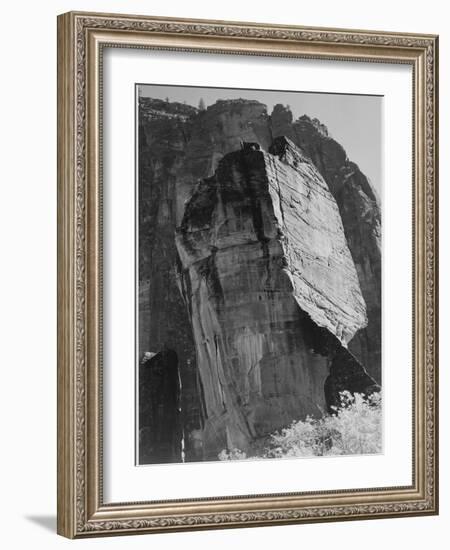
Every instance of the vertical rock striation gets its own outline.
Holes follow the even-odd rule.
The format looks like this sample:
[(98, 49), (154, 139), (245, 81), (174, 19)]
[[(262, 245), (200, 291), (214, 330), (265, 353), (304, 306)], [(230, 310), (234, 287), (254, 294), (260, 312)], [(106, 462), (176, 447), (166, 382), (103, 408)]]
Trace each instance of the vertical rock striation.
[(368, 325), (356, 335), (349, 346), (352, 351), (367, 368), (371, 375), (380, 383), (381, 379), (381, 225), (381, 213), (378, 198), (366, 176), (360, 171), (357, 165), (349, 160), (343, 147), (328, 135), (327, 128), (316, 119), (312, 119), (305, 115), (294, 121), (290, 109), (279, 104), (274, 107), (271, 116), (271, 126), (274, 137), (287, 136), (310, 158), (323, 177), (339, 208), (347, 242), (357, 270), (362, 293), (367, 307)]
[[(219, 101), (202, 112), (188, 105), (156, 99), (141, 97), (139, 107), (139, 356), (146, 352), (159, 352), (165, 345), (177, 352), (183, 391), (181, 401), (181, 423), (183, 427), (186, 461), (202, 459), (200, 434), (203, 428), (203, 395), (198, 370), (190, 320), (176, 284), (175, 267), (177, 256), (174, 237), (176, 227), (181, 223), (185, 205), (198, 181), (213, 174), (221, 158), (229, 152), (239, 148), (241, 140), (257, 141), (268, 147), (271, 140), (269, 121), (266, 106), (256, 101), (247, 100)], [(148, 429), (142, 436), (144, 443), (150, 437)], [(148, 383), (140, 376), (141, 385)]]
[[(278, 422), (269, 420), (273, 416), (288, 424), (292, 410), (298, 419), (309, 410), (317, 414), (335, 400), (337, 389), (350, 380), (349, 372), (361, 372), (361, 362), (379, 383), (381, 379), (381, 291), (380, 212), (378, 201), (367, 179), (317, 120), (305, 116), (295, 121), (289, 109), (277, 104), (269, 117), (265, 104), (249, 100), (222, 100), (204, 110), (178, 103), (140, 97), (139, 122), (139, 354), (170, 349), (177, 355), (181, 388), (178, 436), (183, 439), (185, 460), (200, 460), (227, 446), (230, 441), (253, 442)], [(223, 329), (225, 315), (234, 315), (234, 306), (227, 309), (214, 297), (206, 307), (205, 296), (194, 286), (200, 283), (220, 298), (219, 286), (236, 285), (236, 298), (248, 301), (248, 326), (245, 330), (226, 328), (228, 340), (215, 342), (207, 320), (217, 317)], [(228, 240), (238, 238), (247, 249), (232, 245), (227, 259), (245, 268), (243, 273), (224, 275), (225, 251), (213, 244), (208, 256), (194, 237), (206, 237), (208, 230), (220, 244), (229, 230)], [(239, 205), (241, 189), (233, 179), (238, 172), (229, 166), (242, 166), (241, 182), (247, 181), (246, 193), (266, 178), (260, 197), (256, 192)], [(323, 219), (323, 208), (342, 225), (336, 236), (321, 234), (314, 225)], [(315, 190), (290, 192), (292, 170), (297, 171)], [(174, 232), (181, 225), (177, 243), (184, 264), (200, 253), (204, 259), (194, 267), (176, 266), (179, 261)], [(141, 368), (140, 385), (144, 402), (153, 394), (147, 390), (152, 376)], [(250, 151), (226, 155), (240, 149), (242, 141), (259, 143), (264, 152)], [(152, 431), (146, 428), (141, 432), (142, 448), (152, 448)], [(329, 267), (325, 255), (314, 258), (315, 246), (333, 249)], [(153, 425), (151, 405), (140, 420), (140, 427)], [(193, 315), (194, 310), (202, 314), (206, 338)], [(260, 364), (245, 375), (237, 365)], [(235, 349), (234, 355), (221, 366), (225, 352)], [(236, 209), (234, 218), (227, 222), (226, 209)], [(353, 366), (343, 378), (342, 361)], [(345, 293), (340, 295), (340, 274), (344, 279)], [(249, 320), (263, 312), (263, 320), (257, 323)], [(179, 447), (174, 446), (174, 458), (179, 459)], [(326, 275), (335, 268), (335, 281)], [(362, 386), (371, 386), (363, 373)], [(260, 286), (247, 295), (256, 280)], [(284, 335), (271, 330), (283, 326)], [(218, 178), (228, 170), (233, 177)], [(199, 220), (188, 219), (193, 210)], [(344, 253), (336, 253), (342, 241)], [(147, 455), (142, 462), (155, 461)], [(345, 275), (341, 266), (351, 269)], [(354, 355), (348, 362), (349, 348)], [(271, 337), (264, 336), (267, 326)], [(195, 227), (203, 219), (206, 225)], [(245, 262), (240, 256), (250, 254)]]
[[(146, 352), (158, 353), (165, 348), (171, 349), (178, 356), (178, 366), (183, 390), (179, 404), (182, 411), (178, 436), (184, 433), (186, 460), (197, 460), (202, 458), (191, 441), (190, 433), (202, 428), (201, 399), (191, 327), (187, 312), (176, 284), (175, 268), (177, 256), (174, 239), (176, 224), (176, 200), (179, 175), (186, 161), (186, 148), (197, 110), (186, 105), (141, 97), (139, 123), (139, 357)], [(140, 406), (139, 424), (140, 436), (140, 458), (143, 463), (158, 461), (155, 438), (163, 441), (158, 434), (164, 430), (170, 431), (172, 424), (161, 416), (155, 417), (156, 411), (147, 400), (152, 400), (155, 395), (149, 387), (154, 379), (149, 370), (141, 367), (139, 376)], [(179, 448), (165, 445), (165, 449), (173, 449), (173, 460), (180, 461)], [(168, 394), (164, 398), (172, 404), (176, 401), (172, 395)], [(168, 393), (173, 386), (165, 385)], [(160, 425), (155, 421), (158, 417)]]
[(346, 242), (338, 207), (323, 178), (310, 160), (289, 140), (282, 138), (274, 142), (270, 154), (249, 148), (226, 155), (220, 162), (215, 175), (199, 183), (186, 209), (176, 240), (180, 259), (180, 285), (192, 322), (198, 365), (205, 395), (205, 424), (202, 449), (206, 458), (215, 458), (222, 448), (250, 449), (269, 433), (309, 414), (319, 416), (328, 405), (323, 388), (335, 356), (348, 357), (366, 388), (375, 383), (345, 348), (353, 336), (367, 324), (366, 310), (354, 264)]

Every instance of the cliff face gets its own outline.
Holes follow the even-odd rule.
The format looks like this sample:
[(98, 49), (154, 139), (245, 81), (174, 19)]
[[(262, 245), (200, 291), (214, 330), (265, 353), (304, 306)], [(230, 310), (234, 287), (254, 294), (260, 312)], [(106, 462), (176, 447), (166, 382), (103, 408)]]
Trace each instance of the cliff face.
[[(213, 174), (221, 158), (227, 153), (240, 148), (240, 140), (258, 141), (268, 147), (270, 143), (269, 119), (265, 105), (255, 101), (220, 101), (203, 111), (183, 104), (141, 97), (139, 107), (139, 356), (148, 351), (157, 352), (165, 346), (177, 353), (182, 386), (181, 407), (181, 423), (184, 435), (184, 454), (187, 461), (201, 459), (202, 449), (200, 434), (203, 428), (203, 397), (190, 321), (184, 304), (176, 284), (175, 267), (177, 255), (174, 237), (176, 227), (181, 223), (185, 205), (198, 181)], [(140, 448), (144, 454), (140, 457), (147, 462), (153, 460), (149, 454), (152, 444), (148, 435), (143, 434)], [(142, 374), (139, 385), (144, 387), (146, 378)]]
[(260, 143), (262, 147), (267, 149), (271, 142), (271, 135), (269, 125), (269, 117), (267, 113), (266, 106), (256, 101), (230, 100), (232, 101), (219, 101), (196, 115), (191, 134), (185, 152), (186, 162), (178, 173), (177, 186), (177, 222), (181, 223), (184, 212), (185, 202), (191, 197), (193, 189), (200, 179), (213, 175), (221, 158), (226, 154), (239, 149), (241, 141), (254, 142)]
[(341, 145), (329, 136), (326, 127), (316, 119), (311, 119), (305, 115), (294, 121), (289, 109), (281, 105), (276, 105), (271, 115), (271, 125), (274, 137), (285, 136), (291, 139), (312, 161), (323, 177), (338, 206), (342, 221), (347, 242), (356, 267), (363, 297), (366, 303), (368, 316), (368, 326), (358, 333), (349, 345), (350, 348), (377, 381), (381, 381), (381, 213), (378, 199), (370, 183), (355, 163), (350, 161)]
[[(319, 122), (303, 116), (295, 122), (289, 110), (277, 105), (269, 117), (265, 104), (247, 100), (220, 101), (202, 111), (187, 105), (141, 97), (139, 108), (139, 354), (169, 350), (176, 354), (181, 385), (177, 426), (183, 440), (185, 461), (212, 458), (232, 440), (241, 449), (272, 429), (331, 404), (340, 386), (352, 387), (361, 373), (362, 386), (369, 387), (374, 381), (366, 379), (361, 363), (379, 383), (381, 376), (381, 308), (380, 215), (378, 202), (366, 178)], [(151, 435), (155, 410), (144, 406), (147, 417), (140, 417), (142, 462), (160, 461)], [(153, 375), (149, 364), (141, 365), (140, 386), (144, 401), (155, 399), (147, 390)], [(258, 143), (265, 152), (240, 152), (242, 141)], [(161, 382), (162, 402), (173, 400), (171, 382)], [(264, 196), (251, 195), (253, 203), (238, 194), (261, 186)], [(342, 356), (355, 365), (343, 379)], [(180, 445), (170, 443), (175, 460), (180, 461)], [(223, 288), (236, 300), (224, 307)], [(230, 244), (229, 250), (205, 243), (209, 240)], [(179, 226), (178, 250), (175, 243), (175, 231)], [(238, 308), (243, 318), (233, 319)], [(334, 224), (323, 223), (328, 215)]]
[[(346, 241), (337, 205), (317, 169), (291, 142), (283, 138), (276, 141), (271, 149), (274, 155), (251, 149), (228, 154), (221, 160), (215, 175), (199, 184), (187, 206), (177, 238), (177, 245), (181, 262), (180, 286), (192, 319), (200, 375), (205, 389), (206, 413), (203, 447), (206, 458), (213, 458), (224, 448), (251, 449), (258, 439), (308, 414), (319, 416), (328, 405), (323, 388), (329, 373), (328, 366), (339, 352), (351, 356), (344, 346), (368, 322), (355, 268)], [(355, 359), (356, 371), (367, 388), (375, 383)]]
[[(197, 110), (186, 105), (143, 98), (140, 105), (139, 130), (139, 355), (141, 360), (145, 352), (159, 353), (164, 347), (171, 350), (177, 355), (179, 372), (183, 391), (180, 398), (181, 415), (178, 433), (185, 432), (185, 452), (188, 460), (201, 459), (189, 434), (202, 428), (201, 397), (196, 364), (195, 350), (189, 318), (176, 284), (175, 267), (177, 255), (174, 239), (176, 224), (176, 203), (178, 175), (183, 168), (186, 158), (185, 151)], [(141, 364), (139, 377), (140, 405), (140, 463), (161, 462), (161, 445), (173, 451), (173, 460), (181, 461), (181, 437), (178, 446), (165, 441), (162, 432), (170, 429), (161, 417), (158, 425), (157, 410), (146, 401), (154, 401), (156, 395), (160, 395), (161, 402), (176, 402), (173, 393), (173, 384), (158, 379), (158, 391), (155, 395), (149, 387), (154, 384), (154, 375), (150, 372), (152, 363)], [(159, 447), (155, 442), (155, 438), (160, 442)]]

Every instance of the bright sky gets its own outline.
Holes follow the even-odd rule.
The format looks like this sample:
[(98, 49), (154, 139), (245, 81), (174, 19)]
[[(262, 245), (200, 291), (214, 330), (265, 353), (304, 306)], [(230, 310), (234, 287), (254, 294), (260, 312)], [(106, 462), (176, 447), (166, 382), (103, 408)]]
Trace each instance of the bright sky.
[(381, 197), (382, 173), (382, 97), (378, 96), (305, 92), (297, 91), (288, 92), (283, 91), (239, 89), (154, 85), (140, 85), (140, 92), (143, 96), (162, 99), (169, 98), (170, 101), (183, 102), (197, 107), (202, 97), (207, 107), (220, 99), (235, 99), (240, 98), (257, 100), (267, 105), (269, 115), (276, 103), (289, 105), (295, 119), (304, 114), (312, 118), (316, 117), (327, 126), (330, 135), (344, 147), (350, 160), (357, 163), (361, 171), (368, 177)]

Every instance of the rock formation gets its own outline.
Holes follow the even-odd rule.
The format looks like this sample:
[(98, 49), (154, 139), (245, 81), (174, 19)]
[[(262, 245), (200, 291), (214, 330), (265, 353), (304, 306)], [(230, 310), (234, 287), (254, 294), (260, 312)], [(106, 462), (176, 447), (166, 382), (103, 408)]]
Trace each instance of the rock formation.
[(366, 303), (368, 315), (368, 325), (355, 336), (349, 347), (376, 380), (381, 383), (381, 215), (378, 197), (366, 177), (359, 169), (357, 165), (349, 160), (343, 147), (328, 135), (327, 128), (316, 119), (312, 119), (305, 115), (294, 121), (289, 109), (281, 105), (276, 105), (271, 115), (271, 124), (274, 136), (287, 136), (310, 158), (325, 180), (338, 205), (348, 245), (356, 267), (363, 296)]
[[(186, 161), (185, 151), (197, 110), (190, 106), (158, 100), (142, 98), (140, 105), (139, 128), (139, 355), (142, 359), (144, 352), (159, 352), (165, 347), (177, 353), (182, 389), (180, 405), (182, 411), (180, 419), (184, 440), (186, 460), (200, 460), (201, 456), (196, 446), (191, 444), (190, 433), (202, 429), (202, 405), (195, 351), (190, 321), (176, 282), (175, 269), (177, 254), (175, 246), (174, 235), (177, 224), (176, 209), (179, 175)], [(141, 431), (141, 427), (154, 424), (153, 420), (140, 417), (140, 449), (154, 446), (150, 430)], [(150, 378), (140, 375), (139, 382), (140, 391), (145, 394)], [(174, 460), (181, 461), (180, 447), (176, 447)], [(143, 458), (144, 463), (154, 461), (148, 453)], [(173, 403), (173, 396), (169, 393), (164, 398)], [(167, 429), (163, 423), (160, 430)], [(140, 406), (145, 407), (141, 399)]]
[[(202, 111), (188, 105), (141, 97), (139, 108), (139, 355), (170, 349), (177, 355), (181, 388), (179, 422), (185, 460), (215, 459), (214, 453), (234, 441), (247, 446), (280, 422), (289, 423), (310, 411), (320, 415), (335, 390), (343, 384), (332, 365), (348, 355), (359, 374), (366, 370), (379, 383), (381, 379), (381, 299), (380, 211), (377, 199), (367, 179), (317, 120), (302, 117), (295, 122), (289, 109), (277, 105), (269, 117), (265, 104), (248, 100), (222, 100)], [(237, 299), (246, 299), (248, 328), (242, 332), (232, 318), (238, 302), (224, 308), (219, 298), (225, 287), (237, 284)], [(265, 176), (267, 190), (239, 205), (238, 190), (244, 183), (253, 190)], [(221, 341), (218, 325), (207, 327), (210, 341), (202, 345), (201, 326), (218, 314), (221, 326), (232, 340)], [(225, 259), (251, 266), (239, 275), (224, 265)], [(221, 244), (237, 238), (239, 243), (226, 252), (216, 244), (207, 250), (208, 238)], [(151, 448), (151, 432), (147, 429), (141, 432), (142, 448)], [(252, 364), (263, 354), (263, 363), (246, 374), (239, 365)], [(139, 386), (144, 395), (150, 379), (141, 368)], [(324, 211), (336, 222), (322, 233)], [(257, 143), (261, 149), (241, 151), (242, 142)], [(225, 350), (241, 348), (222, 365)], [(226, 221), (225, 209), (237, 210), (231, 222)], [(249, 174), (239, 174), (239, 182), (233, 179), (245, 166), (250, 161)], [(202, 308), (200, 321), (194, 320), (193, 308)], [(173, 447), (174, 460), (180, 461), (180, 446)], [(142, 417), (139, 428), (151, 425), (153, 421)], [(284, 334), (276, 334), (275, 324), (280, 327), (285, 319)], [(159, 461), (147, 454), (141, 462)], [(227, 414), (223, 414), (220, 403), (227, 403)], [(194, 265), (194, 257), (200, 254), (203, 260)], [(201, 304), (191, 300), (193, 296), (201, 297)], [(250, 321), (262, 313), (262, 321)], [(174, 240), (177, 227), (178, 251)], [(362, 384), (370, 388), (371, 378)], [(262, 281), (255, 278), (265, 272)]]
[(199, 184), (187, 206), (177, 237), (177, 245), (181, 262), (180, 284), (192, 322), (200, 375), (204, 388), (206, 411), (203, 445), (206, 458), (214, 458), (224, 447), (251, 451), (256, 441), (306, 415), (320, 416), (328, 405), (324, 389), (329, 363), (338, 355), (347, 355), (363, 390), (376, 384), (345, 348), (356, 332), (367, 325), (366, 310), (354, 264), (346, 242), (338, 207), (325, 182), (311, 161), (286, 138), (275, 140), (270, 154), (248, 147), (225, 156), (220, 162), (215, 175)]
[(139, 356), (148, 351), (159, 351), (165, 345), (177, 353), (182, 386), (181, 409), (181, 421), (183, 428), (186, 461), (199, 460), (202, 452), (198, 435), (203, 429), (203, 395), (197, 364), (190, 320), (176, 284), (175, 268), (177, 255), (174, 234), (183, 217), (185, 203), (200, 180), (213, 174), (219, 161), (226, 153), (238, 149), (242, 139), (261, 143), (266, 147), (270, 145), (271, 137), (266, 106), (256, 101), (220, 101), (202, 112), (189, 105), (149, 98), (140, 98), (139, 115)]

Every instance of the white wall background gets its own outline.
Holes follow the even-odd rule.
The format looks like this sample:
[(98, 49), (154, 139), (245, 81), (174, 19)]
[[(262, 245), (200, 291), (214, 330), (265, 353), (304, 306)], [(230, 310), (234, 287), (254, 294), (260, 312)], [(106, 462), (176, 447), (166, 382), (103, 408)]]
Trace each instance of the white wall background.
[[(0, 433), (0, 516), (2, 520), (1, 547), (8, 548), (54, 549), (75, 545), (86, 547), (142, 548), (152, 546), (159, 549), (248, 548), (317, 548), (344, 547), (348, 550), (391, 548), (400, 545), (411, 550), (425, 548), (439, 549), (447, 547), (446, 535), (450, 534), (450, 439), (449, 435), (450, 400), (446, 399), (446, 388), (450, 387), (449, 350), (445, 337), (450, 328), (448, 311), (449, 289), (444, 283), (449, 279), (450, 255), (446, 237), (450, 232), (450, 218), (448, 214), (450, 165), (445, 156), (450, 147), (450, 129), (446, 121), (450, 120), (450, 83), (447, 69), (450, 50), (449, 19), (445, 3), (438, 0), (398, 2), (379, 0), (375, 4), (352, 0), (309, 2), (246, 2), (231, 0), (225, 2), (168, 0), (160, 3), (140, 2), (136, 0), (47, 0), (43, 2), (16, 0), (2, 5), (0, 115), (1, 156), (0, 241), (1, 250), (0, 319), (1, 338)], [(102, 539), (71, 542), (55, 535), (56, 492), (56, 14), (78, 9), (85, 10), (338, 27), (440, 33), (441, 147), (441, 293), (441, 513), (439, 517), (368, 521)]]

